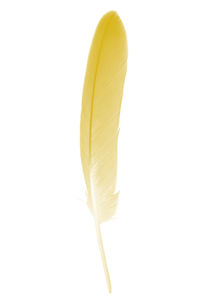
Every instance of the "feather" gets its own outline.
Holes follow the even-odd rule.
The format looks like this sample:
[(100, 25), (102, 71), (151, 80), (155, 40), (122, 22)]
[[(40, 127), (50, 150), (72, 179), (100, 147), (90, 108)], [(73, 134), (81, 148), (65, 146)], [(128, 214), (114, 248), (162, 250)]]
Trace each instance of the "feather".
[(117, 169), (117, 146), (119, 127), (119, 121), (124, 82), (127, 66), (127, 43), (125, 29), (119, 17), (116, 12), (112, 11), (103, 16), (98, 25), (93, 39), (89, 54), (83, 90), (81, 119), (80, 128), (80, 147), (82, 166), (87, 190), (88, 206), (94, 218), (97, 237), (105, 273), (109, 291), (111, 293), (111, 284), (102, 239), (100, 227), (101, 223), (110, 219), (116, 211), (118, 194), (115, 192)]

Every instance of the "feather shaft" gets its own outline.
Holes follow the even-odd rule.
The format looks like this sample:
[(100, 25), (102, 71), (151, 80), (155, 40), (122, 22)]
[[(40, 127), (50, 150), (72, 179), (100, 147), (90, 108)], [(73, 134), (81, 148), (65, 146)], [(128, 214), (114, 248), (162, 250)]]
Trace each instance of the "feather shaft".
[(105, 274), (106, 279), (109, 292), (110, 294), (112, 291), (112, 289), (110, 277), (108, 268), (106, 258), (103, 244), (101, 232), (100, 225), (99, 223), (95, 222), (97, 224), (95, 224), (97, 239), (98, 243), (101, 256), (102, 261)]

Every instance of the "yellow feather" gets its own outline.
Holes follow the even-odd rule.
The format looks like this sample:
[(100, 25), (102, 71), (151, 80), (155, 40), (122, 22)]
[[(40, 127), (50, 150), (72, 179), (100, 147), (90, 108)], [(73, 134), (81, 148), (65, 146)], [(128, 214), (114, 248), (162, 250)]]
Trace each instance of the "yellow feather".
[(115, 191), (117, 170), (117, 143), (118, 137), (120, 112), (124, 81), (127, 67), (127, 45), (126, 34), (122, 23), (116, 12), (112, 11), (103, 16), (98, 25), (93, 39), (88, 59), (83, 92), (80, 131), (80, 144), (82, 165), (88, 194), (88, 205), (95, 221), (96, 232), (101, 254), (109, 291), (111, 292), (111, 285), (101, 236), (100, 225), (103, 221), (109, 220), (114, 214), (116, 209), (118, 195)]

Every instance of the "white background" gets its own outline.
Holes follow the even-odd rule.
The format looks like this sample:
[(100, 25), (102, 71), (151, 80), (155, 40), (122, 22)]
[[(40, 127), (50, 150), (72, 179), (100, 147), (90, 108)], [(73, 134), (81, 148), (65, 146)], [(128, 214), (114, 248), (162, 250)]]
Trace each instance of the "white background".
[[(199, 1), (158, 0), (110, 1), (67, 1), (5, 1), (1, 0), (0, 5), (0, 300), (61, 300), (98, 299), (155, 300), (200, 299), (200, 17)], [(117, 11), (124, 23), (127, 32), (129, 49), (128, 70), (125, 85), (120, 126), (118, 184), (121, 193), (117, 216), (102, 226), (105, 247), (112, 281), (113, 293), (108, 294), (91, 216), (84, 202), (84, 187), (79, 150), (79, 126), (82, 89), (89, 47), (97, 24), (102, 15), (111, 9)]]

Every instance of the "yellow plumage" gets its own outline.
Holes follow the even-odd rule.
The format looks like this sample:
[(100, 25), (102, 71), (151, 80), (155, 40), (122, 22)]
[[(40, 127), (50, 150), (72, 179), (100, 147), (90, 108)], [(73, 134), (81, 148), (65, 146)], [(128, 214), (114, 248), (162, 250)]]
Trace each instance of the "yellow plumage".
[(111, 293), (111, 285), (101, 236), (100, 225), (103, 221), (109, 220), (114, 214), (116, 209), (118, 195), (115, 191), (117, 168), (117, 143), (118, 137), (120, 112), (124, 81), (127, 67), (127, 43), (125, 31), (122, 23), (118, 15), (114, 12), (108, 12), (100, 21), (97, 27), (92, 43), (89, 55), (83, 91), (80, 132), (80, 142), (82, 166), (87, 189), (88, 199), (88, 205), (95, 221), (96, 231), (104, 268), (109, 290)]

